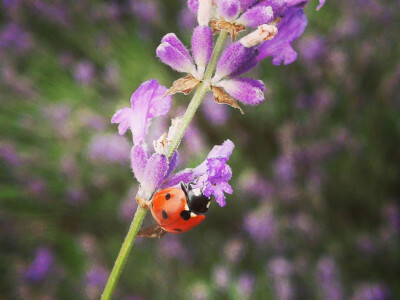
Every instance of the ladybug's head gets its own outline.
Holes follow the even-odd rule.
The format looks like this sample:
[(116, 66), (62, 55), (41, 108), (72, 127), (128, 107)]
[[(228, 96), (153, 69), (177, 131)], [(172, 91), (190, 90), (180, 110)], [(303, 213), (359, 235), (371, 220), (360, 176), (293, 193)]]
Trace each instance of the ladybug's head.
[(181, 183), (181, 187), (184, 192), (186, 196), (189, 209), (196, 214), (205, 214), (208, 210), (208, 208), (210, 204), (211, 198), (205, 196), (199, 188), (195, 188), (193, 189), (190, 183), (186, 186), (182, 181)]

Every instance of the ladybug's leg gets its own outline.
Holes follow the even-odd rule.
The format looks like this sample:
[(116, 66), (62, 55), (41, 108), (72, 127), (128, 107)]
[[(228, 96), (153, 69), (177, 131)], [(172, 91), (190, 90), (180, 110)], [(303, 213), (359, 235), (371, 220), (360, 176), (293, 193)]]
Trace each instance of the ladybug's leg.
[(158, 224), (154, 224), (154, 225), (148, 227), (138, 232), (137, 236), (141, 236), (149, 238), (160, 238), (167, 233), (164, 229), (161, 228)]
[(138, 197), (137, 195), (136, 200), (139, 206), (145, 209), (149, 209), (148, 210), (151, 208), (151, 201), (145, 199), (139, 196)]

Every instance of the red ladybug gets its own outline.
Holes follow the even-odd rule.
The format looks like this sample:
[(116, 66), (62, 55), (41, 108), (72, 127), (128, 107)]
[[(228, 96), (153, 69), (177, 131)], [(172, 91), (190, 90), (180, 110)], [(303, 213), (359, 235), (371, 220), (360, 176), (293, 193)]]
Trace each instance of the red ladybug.
[(192, 189), (191, 183), (187, 186), (181, 182), (181, 188), (168, 188), (160, 191), (154, 194), (151, 205), (151, 213), (157, 224), (139, 232), (139, 236), (156, 237), (160, 237), (167, 232), (174, 233), (179, 233), (187, 231), (201, 223), (205, 218), (206, 213), (210, 204), (211, 198), (205, 196), (198, 188)]

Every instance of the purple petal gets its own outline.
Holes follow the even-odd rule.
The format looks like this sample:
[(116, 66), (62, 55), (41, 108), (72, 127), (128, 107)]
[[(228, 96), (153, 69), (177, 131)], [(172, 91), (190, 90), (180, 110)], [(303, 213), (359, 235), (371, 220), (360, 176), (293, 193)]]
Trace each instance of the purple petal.
[(164, 115), (169, 111), (173, 97), (168, 96), (163, 98), (163, 96), (167, 90), (167, 88), (158, 84), (157, 80), (150, 80), (143, 83), (134, 93), (131, 98), (132, 113), (130, 117), (130, 128), (132, 132), (134, 144), (139, 144), (146, 136), (151, 119), (158, 116)]
[(217, 64), (215, 78), (214, 76), (213, 80), (217, 81), (227, 76), (231, 76), (232, 77), (237, 76), (246, 72), (253, 68), (257, 65), (257, 58), (253, 47), (247, 48), (243, 46), (240, 42), (235, 42), (225, 49), (219, 60)]
[(123, 135), (129, 127), (131, 129), (134, 145), (139, 144), (145, 137), (152, 118), (166, 114), (170, 108), (172, 100), (172, 96), (162, 97), (166, 91), (166, 87), (159, 85), (157, 80), (150, 80), (141, 84), (139, 88), (134, 93), (131, 98), (131, 108), (124, 108), (116, 112), (110, 121), (113, 123), (119, 123), (119, 134)]
[(194, 181), (195, 177), (195, 174), (194, 169), (188, 168), (174, 174), (163, 183), (162, 188), (166, 188), (175, 186), (179, 184), (181, 182), (185, 182), (183, 183), (187, 184), (191, 182)]
[(125, 108), (118, 110), (113, 116), (111, 120), (112, 125), (113, 124), (118, 124), (119, 122), (118, 131), (120, 135), (124, 135), (126, 131), (130, 126), (130, 120), (133, 116), (133, 112), (131, 108)]
[(207, 26), (197, 26), (194, 30), (191, 43), (193, 56), (199, 70), (200, 75), (201, 77), (204, 73), (205, 68), (209, 61), (211, 57), (213, 46), (213, 34), (211, 28)]
[(254, 79), (246, 78), (236, 78), (232, 79), (226, 79), (218, 82), (218, 86), (222, 87), (234, 98), (245, 104), (252, 105), (257, 105), (264, 101), (264, 94), (265, 88), (264, 84), (260, 81)]
[(166, 42), (162, 42), (156, 50), (157, 55), (163, 63), (167, 64), (173, 69), (179, 72), (188, 73), (195, 73), (195, 68), (194, 64), (192, 60), (187, 58), (179, 49)]
[(236, 19), (239, 13), (239, 6), (240, 4), (238, 0), (224, 0), (218, 2), (218, 6), (220, 15), (221, 16), (226, 20), (231, 21)]
[(173, 47), (175, 48), (184, 55), (187, 59), (192, 60), (191, 56), (189, 51), (177, 37), (174, 33), (169, 33), (162, 38), (161, 42), (164, 43), (168, 43)]
[(172, 173), (175, 169), (177, 164), (178, 158), (178, 151), (175, 151), (171, 158), (170, 157), (169, 163), (169, 167), (165, 176), (165, 178), (168, 178)]
[(234, 145), (232, 141), (228, 139), (223, 144), (218, 146), (214, 146), (207, 157), (208, 159), (215, 158), (222, 158), (226, 160), (228, 160), (234, 148)]
[(165, 179), (166, 174), (168, 170), (168, 160), (165, 155), (153, 154), (148, 161), (145, 169), (143, 181), (140, 182), (142, 190), (149, 194), (151, 194), (160, 187), (162, 183)]
[(258, 1), (256, 0), (239, 0), (240, 5), (240, 9), (242, 12), (249, 8), (252, 5)]
[(199, 5), (199, 0), (188, 0), (187, 3), (188, 7), (193, 13), (197, 14), (198, 9)]
[(149, 152), (145, 149), (145, 145), (143, 144), (139, 144), (141, 145), (136, 145), (132, 147), (131, 154), (131, 164), (132, 170), (135, 176), (139, 183), (143, 182), (144, 180), (145, 171), (147, 163), (150, 158), (150, 156)]
[(250, 9), (245, 12), (241, 16), (237, 21), (237, 23), (241, 23), (245, 25), (247, 27), (254, 27), (252, 28), (259, 26), (263, 24), (266, 24), (273, 20), (274, 16), (272, 9), (270, 6), (266, 7), (262, 6), (258, 6)]
[(220, 207), (224, 207), (226, 204), (226, 200), (224, 193), (232, 194), (233, 193), (233, 189), (232, 188), (227, 182), (224, 182), (217, 185), (207, 185), (207, 186), (203, 193), (206, 197), (214, 196), (216, 201), (219, 205)]
[(258, 61), (270, 56), (272, 57), (272, 63), (275, 65), (279, 65), (283, 63), (285, 65), (292, 63), (297, 59), (297, 54), (290, 44), (297, 39), (304, 31), (307, 25), (307, 20), (302, 8), (292, 8), (287, 10), (287, 14), (283, 17), (281, 22), (277, 25), (278, 29), (278, 34), (271, 40), (266, 41), (258, 47), (259, 53), (257, 57)]
[(259, 6), (268, 7), (268, 6), (272, 7), (273, 12), (275, 16), (281, 16), (285, 14), (287, 9), (294, 7), (304, 7), (306, 3), (310, 0), (265, 0), (254, 6), (257, 7), (261, 7)]
[(319, 4), (316, 9), (318, 12), (325, 4), (326, 0), (319, 0)]

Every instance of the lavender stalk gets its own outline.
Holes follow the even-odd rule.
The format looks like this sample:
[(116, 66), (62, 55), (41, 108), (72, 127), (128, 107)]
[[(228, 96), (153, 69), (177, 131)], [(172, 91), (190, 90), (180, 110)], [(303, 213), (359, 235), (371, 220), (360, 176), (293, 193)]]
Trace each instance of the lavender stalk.
[[(219, 36), (215, 45), (212, 56), (205, 73), (204, 79), (197, 89), (184, 114), (179, 127), (173, 138), (173, 140), (168, 150), (167, 158), (170, 159), (178, 147), (183, 137), (185, 132), (197, 109), (201, 103), (207, 91), (210, 91), (210, 80), (213, 74), (220, 54), (223, 48), (224, 43), (228, 34), (226, 31), (222, 31)], [(144, 218), (147, 212), (146, 208), (139, 206), (138, 207), (129, 229), (113, 267), (102, 295), (101, 300), (106, 300), (111, 299), (112, 295), (126, 262)]]

